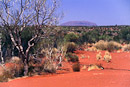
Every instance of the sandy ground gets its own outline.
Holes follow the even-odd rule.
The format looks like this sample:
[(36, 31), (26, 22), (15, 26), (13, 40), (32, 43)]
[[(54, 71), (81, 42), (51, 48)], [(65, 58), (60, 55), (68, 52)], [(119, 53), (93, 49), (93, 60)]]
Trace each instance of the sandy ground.
[[(112, 57), (112, 61), (110, 63), (106, 63), (106, 62), (101, 60), (97, 61), (96, 58), (96, 54), (99, 52), (94, 52), (76, 51), (77, 55), (79, 56), (81, 65), (98, 64), (102, 64), (102, 66), (106, 69), (102, 70), (97, 70), (87, 71), (87, 69), (85, 70), (81, 70), (81, 72), (73, 72), (61, 74), (52, 75), (44, 76), (37, 76), (24, 78), (20, 79), (16, 79), (9, 82), (1, 83), (0, 82), (0, 87), (130, 87), (130, 53), (126, 52), (115, 53), (111, 53)], [(82, 55), (86, 56), (84, 57), (86, 58), (81, 58)], [(104, 53), (102, 50), (102, 55), (103, 57)], [(89, 59), (88, 57), (89, 55)]]

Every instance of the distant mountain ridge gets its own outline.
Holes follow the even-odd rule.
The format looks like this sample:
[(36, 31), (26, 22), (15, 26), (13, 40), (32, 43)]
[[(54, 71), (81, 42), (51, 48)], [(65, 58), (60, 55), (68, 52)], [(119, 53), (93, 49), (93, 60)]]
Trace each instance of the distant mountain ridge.
[(97, 24), (92, 22), (84, 21), (67, 21), (69, 22), (62, 23), (61, 26), (97, 26)]

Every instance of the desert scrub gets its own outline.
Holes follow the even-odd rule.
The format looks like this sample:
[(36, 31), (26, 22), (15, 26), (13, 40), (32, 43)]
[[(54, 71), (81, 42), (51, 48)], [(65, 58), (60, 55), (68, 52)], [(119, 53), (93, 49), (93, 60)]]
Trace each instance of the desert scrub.
[(78, 62), (79, 60), (79, 58), (76, 54), (72, 53), (68, 53), (67, 52), (66, 57), (69, 62), (71, 61), (72, 62)]
[(56, 73), (56, 66), (52, 63), (54, 62), (52, 62), (48, 59), (46, 59), (43, 64), (43, 68), (44, 66), (43, 71), (45, 72), (52, 73)]
[(72, 68), (74, 72), (80, 72), (80, 63), (77, 63), (73, 64)]
[(64, 39), (66, 43), (67, 42), (73, 42), (78, 43), (79, 40), (79, 36), (73, 32), (70, 32), (70, 33), (66, 35)]
[(122, 45), (114, 41), (107, 42), (107, 41), (100, 40), (99, 42), (95, 43), (94, 47), (95, 47), (100, 50), (109, 50), (107, 51), (111, 52), (115, 50), (121, 49)]
[(108, 42), (107, 46), (107, 50), (110, 52), (112, 52), (112, 51), (121, 49), (122, 45), (121, 44), (114, 41), (109, 41), (111, 42)]
[(4, 71), (10, 72), (11, 72), (11, 73), (14, 77), (18, 77), (23, 76), (23, 72), (24, 68), (22, 60), (18, 57), (14, 56), (15, 57), (12, 57), (9, 61), (4, 64), (4, 66), (6, 70)]
[(99, 41), (96, 43), (95, 43), (94, 47), (100, 50), (107, 50), (107, 43), (109, 42), (101, 40)]
[(0, 82), (7, 82), (9, 78), (10, 79), (13, 79), (14, 78), (14, 74), (13, 71), (6, 69), (6, 67), (4, 66), (0, 66)]

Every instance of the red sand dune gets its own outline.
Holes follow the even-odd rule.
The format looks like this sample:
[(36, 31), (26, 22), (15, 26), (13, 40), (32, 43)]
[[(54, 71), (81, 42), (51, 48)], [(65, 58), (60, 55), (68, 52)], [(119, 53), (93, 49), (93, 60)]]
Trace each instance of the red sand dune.
[[(79, 51), (75, 52), (79, 54), (76, 54), (80, 57), (81, 57), (81, 55), (90, 56), (89, 60), (88, 58), (80, 59), (80, 63), (83, 64), (87, 65), (92, 64), (100, 64), (100, 62), (105, 69), (103, 70), (92, 70), (94, 71), (81, 70), (81, 72), (73, 72), (62, 74), (53, 75), (43, 76), (37, 76), (24, 78), (12, 80), (12, 81), (5, 83), (0, 83), (0, 87), (130, 87), (130, 53), (125, 52), (117, 53), (111, 53), (112, 57), (112, 61), (109, 63), (104, 62), (106, 61), (98, 61), (96, 60), (96, 56), (97, 52), (91, 52)], [(104, 55), (104, 52), (102, 52), (102, 55)]]

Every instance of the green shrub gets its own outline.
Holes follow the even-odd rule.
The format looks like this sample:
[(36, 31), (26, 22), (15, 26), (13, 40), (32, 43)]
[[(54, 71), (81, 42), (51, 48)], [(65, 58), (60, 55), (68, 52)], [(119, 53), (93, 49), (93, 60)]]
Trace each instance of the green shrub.
[(82, 42), (83, 42), (96, 43), (94, 42), (98, 41), (100, 34), (99, 35), (99, 31), (100, 30), (96, 29), (88, 32), (83, 33), (82, 36)]
[(80, 72), (80, 64), (78, 63), (74, 64), (73, 64), (72, 68), (74, 72)]
[(121, 40), (122, 40), (128, 43), (130, 40), (130, 27), (128, 27), (123, 29), (119, 32), (118, 39)]
[(67, 34), (64, 39), (66, 43), (67, 42), (73, 42), (77, 43), (78, 42), (79, 36), (76, 34), (72, 32), (72, 33)]
[(78, 56), (76, 54), (72, 53), (67, 53), (66, 56), (68, 61), (74, 62), (78, 62), (79, 60)]

